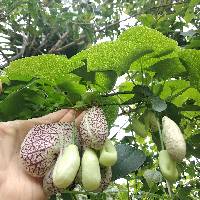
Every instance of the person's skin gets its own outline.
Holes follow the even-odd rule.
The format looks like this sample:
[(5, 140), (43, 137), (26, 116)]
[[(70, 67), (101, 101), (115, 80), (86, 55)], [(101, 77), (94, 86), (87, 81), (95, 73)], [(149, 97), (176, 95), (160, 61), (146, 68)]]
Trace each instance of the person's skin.
[[(0, 122), (0, 200), (46, 200), (47, 198), (43, 192), (42, 183), (42, 178), (36, 178), (32, 177), (25, 172), (21, 164), (20, 159), (20, 146), (23, 140), (28, 132), (34, 125), (39, 124), (43, 124), (57, 122), (61, 121), (62, 122), (69, 122), (74, 120), (75, 115), (75, 111), (69, 110), (64, 109), (39, 118), (36, 118), (28, 120), (20, 120), (5, 122)], [(79, 125), (84, 113), (83, 113), (76, 117), (76, 125), (79, 126)]]

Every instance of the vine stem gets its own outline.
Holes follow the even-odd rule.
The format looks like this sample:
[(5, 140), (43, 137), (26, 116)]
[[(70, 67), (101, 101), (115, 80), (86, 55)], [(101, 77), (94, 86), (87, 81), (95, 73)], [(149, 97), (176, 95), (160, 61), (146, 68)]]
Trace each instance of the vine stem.
[(127, 188), (128, 192), (127, 190), (128, 196), (128, 200), (132, 200), (130, 198), (130, 194), (129, 196), (130, 192), (129, 182), (127, 178)]
[[(161, 130), (159, 121), (157, 121), (157, 124), (159, 132), (160, 139), (161, 145), (162, 150), (164, 150), (164, 145), (162, 131)], [(169, 196), (172, 198), (172, 194), (171, 190), (170, 183), (166, 180), (167, 187)]]
[(164, 144), (161, 130), (159, 121), (157, 121), (157, 124), (159, 132), (160, 139), (161, 145), (162, 150), (164, 150)]
[(170, 183), (166, 180), (166, 182), (168, 190), (169, 195), (171, 198), (172, 199), (173, 199), (171, 189)]

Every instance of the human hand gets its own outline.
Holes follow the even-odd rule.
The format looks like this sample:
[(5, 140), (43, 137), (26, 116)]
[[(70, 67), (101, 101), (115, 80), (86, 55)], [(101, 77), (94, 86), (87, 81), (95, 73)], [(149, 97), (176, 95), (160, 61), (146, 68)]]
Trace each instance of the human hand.
[[(74, 120), (75, 112), (74, 110), (62, 110), (55, 112), (45, 116), (28, 120), (20, 120), (5, 122), (0, 122), (0, 189), (1, 199), (6, 200), (12, 199), (17, 200), (46, 200), (47, 198), (43, 191), (42, 182), (42, 178), (35, 178), (26, 173), (22, 165), (20, 157), (20, 150), (21, 144), (29, 130), (35, 126), (35, 125), (51, 123), (58, 122), (71, 122)], [(76, 125), (79, 126), (81, 120), (84, 114), (76, 115)]]

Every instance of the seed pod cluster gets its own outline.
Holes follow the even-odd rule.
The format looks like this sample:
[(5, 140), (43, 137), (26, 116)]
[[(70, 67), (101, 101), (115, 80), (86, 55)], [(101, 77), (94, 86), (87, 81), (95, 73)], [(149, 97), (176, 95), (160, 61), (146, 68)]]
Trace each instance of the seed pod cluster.
[[(72, 143), (74, 127), (72, 123), (57, 123), (38, 125), (34, 126), (27, 134), (21, 146), (21, 150), (20, 152), (22, 163), (28, 173), (35, 177), (43, 177), (43, 188), (47, 195), (51, 195), (59, 192), (63, 192), (65, 188), (70, 188), (74, 185), (77, 174), (81, 174), (80, 184), (82, 184), (85, 189), (89, 191), (101, 191), (107, 187), (112, 178), (111, 166), (114, 165), (117, 160), (117, 153), (115, 148), (111, 141), (107, 139), (108, 133), (108, 129), (106, 120), (102, 110), (96, 106), (87, 110), (86, 113), (81, 122), (80, 129), (77, 133), (79, 143), (79, 147)], [(83, 154), (78, 154), (82, 148), (83, 150)]]
[[(81, 174), (82, 184), (85, 189), (89, 191), (101, 191), (107, 187), (112, 177), (111, 166), (112, 166), (116, 163), (117, 159), (117, 152), (114, 146), (111, 141), (107, 139), (101, 150), (99, 152), (100, 154), (99, 159), (96, 152), (90, 148), (86, 148), (83, 154), (81, 169)], [(92, 176), (90, 176), (90, 175), (92, 171)]]

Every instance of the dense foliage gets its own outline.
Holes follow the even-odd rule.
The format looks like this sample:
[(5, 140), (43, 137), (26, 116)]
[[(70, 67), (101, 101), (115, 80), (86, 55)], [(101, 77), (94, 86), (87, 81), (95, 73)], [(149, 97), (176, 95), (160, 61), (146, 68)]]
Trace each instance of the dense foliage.
[[(113, 168), (113, 181), (119, 178), (126, 178), (126, 184), (119, 184), (113, 182), (105, 192), (96, 194), (79, 190), (61, 194), (64, 199), (77, 198), (85, 194), (84, 199), (105, 199), (109, 197), (115, 199), (170, 199), (164, 178), (159, 174), (158, 153), (162, 148), (162, 140), (160, 128), (146, 127), (146, 138), (141, 137), (135, 134), (134, 129), (135, 119), (139, 120), (144, 123), (146, 114), (151, 111), (155, 114), (161, 125), (161, 118), (166, 115), (177, 123), (184, 135), (187, 145), (187, 155), (183, 162), (177, 163), (179, 176), (176, 182), (171, 187), (174, 199), (199, 199), (199, 168), (200, 148), (199, 143), (200, 137), (199, 133), (200, 89), (200, 69), (199, 32), (198, 10), (197, 1), (187, 1), (170, 3), (166, 2), (167, 6), (163, 6), (163, 2), (158, 5), (153, 1), (138, 1), (134, 2), (124, 1), (107, 1), (101, 8), (111, 8), (107, 5), (113, 5), (112, 9), (104, 9), (111, 12), (108, 16), (104, 16), (103, 9), (98, 11), (103, 20), (108, 17), (111, 24), (118, 25), (113, 30), (109, 24), (107, 31), (108, 36), (115, 35), (115, 30), (118, 30), (119, 20), (116, 24), (114, 16), (117, 16), (117, 5), (121, 4), (129, 15), (137, 17), (137, 23), (145, 25), (130, 28), (123, 32), (116, 40), (92, 46), (78, 53), (76, 52), (69, 56), (66, 52), (58, 52), (65, 55), (46, 54), (19, 59), (12, 62), (2, 71), (1, 80), (3, 84), (3, 91), (0, 97), (0, 121), (19, 119), (26, 119), (39, 116), (61, 108), (68, 108), (85, 109), (93, 105), (102, 106), (106, 115), (110, 129), (115, 126), (114, 121), (119, 115), (128, 118), (127, 124), (121, 124), (120, 128), (131, 134), (120, 140), (116, 139), (117, 133), (112, 138), (116, 144), (119, 156), (118, 162)], [(190, 22), (198, 29), (183, 35), (183, 27)], [(146, 169), (153, 170), (156, 178), (150, 183), (144, 173)], [(97, 5), (86, 1), (77, 1), (76, 7), (84, 4), (86, 8)], [(55, 1), (43, 1), (43, 7), (53, 5), (60, 5)], [(38, 30), (37, 41), (41, 44), (43, 32)], [(117, 86), (116, 82), (122, 75), (126, 78)], [(102, 36), (94, 34), (94, 29), (90, 30), (90, 34), (97, 38)], [(24, 4), (24, 10), (15, 12), (25, 13), (28, 4)], [(97, 21), (92, 28), (96, 27), (98, 21), (101, 25), (106, 21), (99, 21), (95, 17)], [(28, 55), (22, 54), (23, 57), (34, 55), (27, 50)], [(58, 25), (59, 17), (53, 18)], [(177, 21), (177, 16), (186, 20)], [(13, 23), (16, 19), (17, 13), (14, 14)], [(40, 51), (36, 55), (43, 53), (51, 52)], [(45, 45), (52, 47), (48, 41)], [(10, 31), (17, 34), (21, 31)], [(80, 14), (76, 16), (75, 21), (79, 18)], [(134, 6), (141, 9), (134, 10)], [(47, 50), (47, 46), (41, 47)], [(71, 40), (75, 37), (74, 32)], [(60, 28), (66, 27), (62, 24)], [(27, 34), (27, 30), (22, 30)]]

